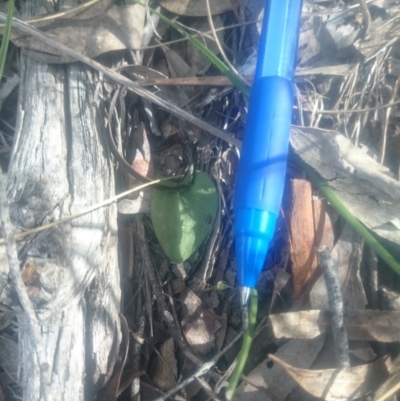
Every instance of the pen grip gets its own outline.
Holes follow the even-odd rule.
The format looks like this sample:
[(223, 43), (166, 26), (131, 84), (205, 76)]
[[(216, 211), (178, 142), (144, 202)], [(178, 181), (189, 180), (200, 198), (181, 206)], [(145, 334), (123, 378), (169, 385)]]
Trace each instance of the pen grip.
[(257, 209), (278, 215), (280, 209), (285, 180), (293, 101), (293, 84), (289, 80), (277, 76), (273, 77), (263, 77), (254, 82), (250, 99), (246, 128), (241, 151), (241, 157), (238, 169), (235, 200), (235, 209), (249, 208)]

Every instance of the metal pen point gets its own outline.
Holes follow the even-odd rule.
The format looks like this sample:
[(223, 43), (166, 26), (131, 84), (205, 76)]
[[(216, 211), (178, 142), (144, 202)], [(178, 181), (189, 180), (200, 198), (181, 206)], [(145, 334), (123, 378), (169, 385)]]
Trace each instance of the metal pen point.
[(234, 204), (235, 219), (234, 224), (238, 284), (241, 289), (241, 301), (244, 306), (249, 298), (250, 289), (255, 288), (266, 259), (268, 249), (274, 235), (276, 221), (279, 214), (286, 175), (286, 169), (294, 95), (294, 75), (296, 63), (302, 0), (266, 0), (264, 12), (263, 26), (259, 46), (255, 77), (250, 96), (247, 120), (242, 146), (237, 176)]
[(244, 286), (245, 287), (240, 287), (240, 291), (241, 305), (243, 306), (247, 305), (247, 301), (248, 302), (251, 290), (251, 288)]

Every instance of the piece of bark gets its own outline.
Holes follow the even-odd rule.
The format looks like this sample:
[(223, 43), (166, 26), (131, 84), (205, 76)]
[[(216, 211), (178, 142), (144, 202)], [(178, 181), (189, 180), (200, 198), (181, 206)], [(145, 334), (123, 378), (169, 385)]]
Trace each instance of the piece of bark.
[(295, 179), (292, 182), (292, 192), (293, 200), (290, 219), (290, 233), (292, 268), (293, 280), (293, 290), (295, 298), (300, 297), (307, 283), (314, 274), (317, 266), (317, 262), (315, 250), (314, 228), (312, 200), (312, 190), (310, 181)]
[(316, 250), (323, 246), (331, 250), (334, 242), (334, 235), (330, 217), (326, 210), (326, 202), (320, 199), (313, 198), (312, 187), (309, 181), (301, 179), (293, 179), (292, 184), (292, 205), (290, 219), (290, 236), (293, 282), (293, 290), (295, 298), (299, 298), (304, 293), (305, 289), (310, 282), (316, 275), (317, 265)]
[[(112, 205), (56, 227), (24, 242), (19, 252), (22, 269), (35, 277), (34, 284), (28, 284), (28, 292), (34, 290), (33, 302), (46, 348), (46, 356), (52, 376), (51, 391), (53, 399), (74, 401), (94, 398), (94, 393), (109, 379), (118, 356), (121, 334), (118, 314), (120, 299), (119, 275), (117, 257), (116, 205)], [(60, 67), (39, 63), (22, 54), (17, 126), (8, 179), (8, 196), (12, 221), (17, 228), (29, 229), (73, 214), (114, 195), (114, 179), (105, 137), (103, 106), (97, 86), (99, 80), (98, 75), (80, 64)], [(24, 400), (41, 400), (40, 380), (32, 336), (24, 328), (24, 315), (18, 311), (21, 370), (21, 385), (24, 390)], [(25, 16), (39, 12), (32, 3), (25, 4)], [(2, 278), (7, 276), (7, 264), (2, 264)], [(4, 259), (4, 247), (0, 247), (1, 259)], [(8, 305), (14, 301), (8, 297)], [(4, 288), (6, 294), (10, 289)]]

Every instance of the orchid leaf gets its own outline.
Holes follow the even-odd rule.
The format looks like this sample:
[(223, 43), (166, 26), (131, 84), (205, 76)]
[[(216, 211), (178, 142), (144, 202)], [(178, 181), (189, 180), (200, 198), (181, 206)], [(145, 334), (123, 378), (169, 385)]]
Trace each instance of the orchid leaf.
[(155, 232), (162, 248), (171, 261), (175, 263), (180, 263), (188, 259), (200, 246), (209, 234), (213, 226), (218, 209), (218, 193), (215, 185), (209, 176), (202, 172), (195, 172), (193, 182), (188, 188), (179, 191), (175, 190), (154, 190), (152, 197), (151, 212), (151, 216)]

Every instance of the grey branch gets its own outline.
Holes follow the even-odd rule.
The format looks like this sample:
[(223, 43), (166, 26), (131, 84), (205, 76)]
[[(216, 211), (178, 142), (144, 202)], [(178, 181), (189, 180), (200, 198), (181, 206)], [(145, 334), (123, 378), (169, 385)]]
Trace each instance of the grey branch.
[(344, 322), (344, 308), (340, 282), (335, 266), (328, 250), (325, 248), (318, 251), (318, 258), (324, 277), (327, 290), (329, 308), (332, 314), (332, 330), (336, 356), (338, 367), (350, 367), (348, 340), (347, 334)]

